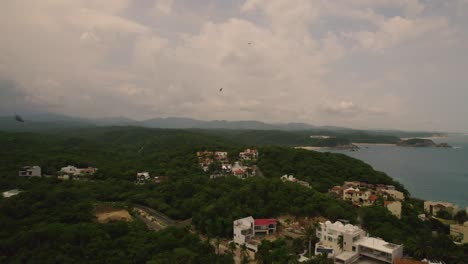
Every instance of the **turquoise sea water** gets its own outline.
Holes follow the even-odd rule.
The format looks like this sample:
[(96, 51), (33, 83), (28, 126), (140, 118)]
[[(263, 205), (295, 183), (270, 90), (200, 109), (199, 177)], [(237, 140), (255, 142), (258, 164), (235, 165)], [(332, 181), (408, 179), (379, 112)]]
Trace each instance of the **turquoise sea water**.
[(376, 145), (361, 146), (360, 150), (356, 152), (332, 150), (332, 152), (342, 153), (364, 161), (372, 166), (377, 170), (382, 171), (402, 183), (410, 192), (413, 197), (429, 200), (453, 202), (465, 208), (468, 204), (468, 136), (451, 136), (451, 137), (433, 141), (438, 142), (447, 142), (456, 148), (418, 148)]

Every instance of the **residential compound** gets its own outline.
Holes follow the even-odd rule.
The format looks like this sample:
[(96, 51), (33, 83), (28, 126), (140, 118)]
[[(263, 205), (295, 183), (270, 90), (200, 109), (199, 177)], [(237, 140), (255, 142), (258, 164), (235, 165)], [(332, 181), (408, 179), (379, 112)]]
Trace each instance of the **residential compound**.
[(211, 175), (211, 178), (223, 177), (229, 175), (233, 175), (238, 177), (242, 179), (256, 175), (256, 167), (244, 164), (249, 162), (246, 161), (255, 161), (258, 157), (258, 151), (254, 149), (248, 149), (239, 154), (239, 161), (236, 161), (233, 163), (229, 161), (228, 152), (220, 151), (207, 151), (197, 152), (197, 156), (200, 167), (206, 172), (210, 171), (210, 165), (217, 162), (220, 168), (214, 168), (215, 170), (213, 175)]
[(459, 210), (458, 206), (448, 202), (441, 202), (425, 201), (424, 204), (424, 210), (427, 214), (431, 215), (436, 216), (439, 211), (446, 211), (450, 213), (453, 217)]
[(338, 221), (334, 223), (328, 221), (320, 224), (316, 231), (316, 234), (320, 241), (315, 246), (315, 254), (327, 253), (329, 257), (334, 258), (335, 263), (347, 264), (356, 262), (361, 256), (363, 256), (388, 263), (393, 263), (396, 259), (400, 259), (403, 255), (403, 246), (389, 243), (381, 239), (367, 236), (365, 231), (358, 227), (350, 224), (345, 225)]
[(378, 199), (382, 199), (384, 202), (384, 206), (389, 209), (389, 211), (397, 217), (401, 219), (401, 212), (402, 202), (405, 198), (404, 193), (397, 191), (393, 185), (375, 184), (368, 184), (368, 183), (352, 181), (353, 182), (345, 182), (343, 186), (334, 186), (329, 192), (337, 197), (350, 202), (357, 207), (374, 205)]
[(243, 152), (240, 152), (239, 155), (240, 159), (243, 160), (257, 160), (258, 158), (258, 151), (255, 149), (247, 149)]
[(167, 181), (169, 178), (166, 176), (151, 176), (149, 172), (140, 172), (136, 174), (136, 179), (135, 183), (138, 184), (142, 184), (150, 182), (156, 183), (158, 184)]
[(293, 175), (289, 175), (289, 176), (286, 174), (281, 177), (281, 180), (284, 182), (288, 181), (290, 182), (294, 182), (299, 184), (305, 187), (306, 187), (310, 188), (310, 184), (307, 182), (296, 179)]
[(96, 168), (91, 167), (83, 168), (78, 168), (74, 166), (70, 165), (67, 166), (60, 169), (58, 178), (60, 179), (67, 180), (71, 178), (69, 177), (73, 177), (74, 179), (78, 179), (81, 177), (85, 176), (89, 176), (95, 174), (98, 169)]
[(40, 177), (42, 176), (41, 171), (41, 167), (37, 166), (23, 166), (19, 171), (19, 176), (28, 177)]
[(276, 233), (277, 227), (277, 223), (276, 219), (255, 219), (250, 216), (245, 218), (239, 219), (234, 221), (233, 226), (233, 240), (235, 244), (239, 246), (244, 245), (250, 250), (256, 252), (258, 251), (258, 247), (261, 243), (261, 239), (271, 234)]
[(457, 243), (464, 244), (468, 243), (468, 221), (465, 221), (463, 225), (461, 224), (454, 224), (450, 225), (450, 234), (455, 242)]

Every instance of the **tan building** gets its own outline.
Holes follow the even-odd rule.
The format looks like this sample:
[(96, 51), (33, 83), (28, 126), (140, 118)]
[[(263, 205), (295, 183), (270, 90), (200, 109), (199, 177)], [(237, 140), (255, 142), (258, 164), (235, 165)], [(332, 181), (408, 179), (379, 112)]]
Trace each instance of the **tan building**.
[(385, 207), (394, 215), (399, 219), (401, 219), (402, 205), (400, 201), (385, 201), (384, 204)]
[(444, 210), (448, 212), (453, 216), (459, 211), (459, 210), (458, 206), (448, 202), (441, 202), (425, 201), (424, 204), (424, 211), (430, 215), (436, 216), (437, 214), (440, 210)]
[(459, 224), (456, 224), (450, 225), (450, 234), (454, 239), (455, 242), (461, 243), (463, 244), (468, 243), (468, 221), (466, 221), (463, 225)]

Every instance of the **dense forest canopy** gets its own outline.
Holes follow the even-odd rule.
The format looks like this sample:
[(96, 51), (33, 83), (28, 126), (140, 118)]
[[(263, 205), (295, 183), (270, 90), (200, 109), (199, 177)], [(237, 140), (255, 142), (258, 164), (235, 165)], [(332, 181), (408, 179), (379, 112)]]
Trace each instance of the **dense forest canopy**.
[[(404, 203), (402, 220), (397, 219), (381, 206), (374, 206), (357, 210), (352, 205), (329, 196), (326, 192), (330, 187), (351, 180), (390, 184), (407, 193), (402, 185), (363, 162), (341, 154), (323, 153), (285, 147), (241, 143), (233, 138), (220, 135), (215, 131), (149, 129), (132, 127), (104, 127), (52, 133), (20, 133), (0, 132), (0, 161), (0, 188), (4, 190), (17, 188), (23, 191), (17, 196), (0, 199), (0, 245), (1, 251), (0, 262), (11, 263), (27, 262), (34, 257), (39, 258), (45, 263), (74, 262), (100, 263), (104, 259), (117, 263), (209, 263), (232, 263), (232, 256), (228, 254), (217, 254), (212, 246), (186, 230), (170, 228), (160, 232), (150, 232), (141, 221), (98, 224), (92, 212), (94, 205), (102, 203), (116, 203), (123, 208), (130, 208), (136, 204), (148, 206), (178, 220), (190, 219), (196, 231), (209, 237), (231, 238), (233, 220), (250, 215), (254, 217), (275, 217), (286, 214), (297, 216), (322, 216), (331, 220), (348, 219), (353, 223), (362, 224), (371, 234), (396, 243), (404, 243), (407, 254), (419, 257), (435, 257), (462, 264), (468, 251), (466, 247), (455, 246), (448, 238), (448, 230), (433, 222), (422, 222), (416, 217), (422, 210), (421, 202), (412, 199)], [(227, 150), (233, 160), (246, 147), (258, 147), (260, 154), (258, 165), (264, 176), (242, 180), (232, 177), (211, 180), (200, 168), (196, 155), (197, 150)], [(98, 167), (98, 172), (86, 181), (61, 181), (53, 177), (26, 179), (17, 176), (18, 170), (23, 165), (40, 165), (44, 174), (53, 176), (61, 167), (69, 165)], [(285, 240), (263, 245), (265, 263), (292, 258), (285, 248), (294, 247), (294, 252), (303, 250), (304, 242)], [(165, 183), (137, 185), (133, 182), (137, 171), (149, 171), (153, 175), (168, 175), (170, 180)], [(282, 182), (279, 177), (285, 174), (291, 174), (310, 183), (311, 189), (292, 182)], [(439, 231), (437, 236), (427, 236), (435, 229)], [(421, 241), (425, 241), (424, 248), (419, 247)]]

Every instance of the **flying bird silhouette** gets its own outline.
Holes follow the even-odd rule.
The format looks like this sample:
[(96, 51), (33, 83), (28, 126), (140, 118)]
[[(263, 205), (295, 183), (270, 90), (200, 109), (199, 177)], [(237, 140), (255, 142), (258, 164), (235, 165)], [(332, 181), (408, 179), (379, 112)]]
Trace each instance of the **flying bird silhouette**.
[(23, 118), (21, 116), (17, 115), (15, 115), (15, 120), (19, 122), (23, 122), (24, 123), (25, 122)]
[(223, 88), (220, 88), (219, 91), (222, 92), (223, 90)]

